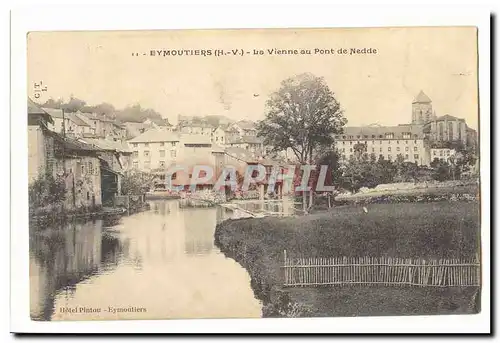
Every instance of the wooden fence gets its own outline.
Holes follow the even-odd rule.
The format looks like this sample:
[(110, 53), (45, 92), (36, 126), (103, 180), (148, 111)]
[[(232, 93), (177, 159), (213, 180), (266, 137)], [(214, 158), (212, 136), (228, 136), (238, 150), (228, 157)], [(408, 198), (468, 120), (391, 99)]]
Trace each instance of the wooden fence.
[(401, 286), (409, 285), (414, 286), (428, 286), (441, 287), (464, 286), (480, 286), (480, 265), (477, 257), (469, 260), (448, 259), (430, 260), (381, 257), (377, 258), (369, 257), (358, 257), (302, 258), (298, 257), (288, 258), (284, 250), (284, 263), (282, 267), (284, 276), (284, 286), (357, 285), (355, 284), (374, 285)]

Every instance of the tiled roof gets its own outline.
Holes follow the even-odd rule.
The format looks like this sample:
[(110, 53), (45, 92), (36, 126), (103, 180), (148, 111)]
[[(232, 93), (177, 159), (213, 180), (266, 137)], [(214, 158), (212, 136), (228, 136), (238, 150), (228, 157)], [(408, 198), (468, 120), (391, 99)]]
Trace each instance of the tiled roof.
[(433, 101), (422, 91), (420, 91), (418, 95), (415, 98), (412, 103), (430, 103)]
[(53, 118), (63, 119), (63, 115), (66, 119), (73, 121), (72, 122), (79, 126), (92, 126), (86, 121), (87, 120), (80, 118), (84, 116), (80, 113), (63, 112), (63, 110), (61, 109), (45, 108), (43, 109)]
[(130, 143), (135, 143), (166, 142), (179, 141), (179, 135), (171, 132), (166, 131), (159, 129), (151, 129), (147, 131), (128, 141)]
[(344, 133), (336, 135), (336, 140), (354, 140), (358, 139), (362, 140), (371, 139), (385, 139), (385, 134), (394, 133), (394, 139), (403, 139), (403, 133), (410, 133), (413, 140), (415, 136), (419, 138), (423, 138), (424, 134), (423, 129), (423, 125), (415, 125), (405, 124), (407, 125), (389, 126), (372, 126), (350, 127), (344, 127)]
[(127, 144), (120, 141), (114, 141), (105, 139), (91, 138), (85, 138), (80, 141), (89, 144), (103, 150), (109, 150), (127, 153), (131, 153), (131, 152)]

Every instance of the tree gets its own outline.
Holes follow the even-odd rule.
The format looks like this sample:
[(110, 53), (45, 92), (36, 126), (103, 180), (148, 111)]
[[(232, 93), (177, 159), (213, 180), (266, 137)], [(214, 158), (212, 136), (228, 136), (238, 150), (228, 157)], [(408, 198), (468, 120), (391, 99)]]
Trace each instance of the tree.
[(135, 170), (131, 170), (124, 173), (122, 178), (121, 187), (121, 191), (122, 195), (139, 195), (151, 190), (154, 186), (155, 176), (154, 174), (146, 173), (139, 171)]
[[(274, 151), (292, 150), (300, 164), (312, 164), (315, 154), (326, 147), (331, 147), (334, 142), (334, 135), (342, 133), (342, 128), (347, 122), (340, 107), (339, 103), (323, 78), (315, 76), (309, 73), (305, 73), (282, 81), (280, 89), (272, 94), (266, 103), (267, 111), (265, 119), (257, 124), (258, 135), (264, 138), (264, 144), (273, 147)], [(305, 194), (303, 200), (304, 210), (306, 209)]]
[(61, 109), (62, 109), (66, 112), (76, 112), (83, 108), (86, 104), (86, 102), (85, 101), (72, 96), (71, 96), (70, 100), (66, 103), (61, 104)]
[(334, 135), (342, 132), (342, 127), (347, 123), (339, 104), (323, 78), (307, 73), (283, 80), (279, 90), (271, 95), (266, 104), (268, 109), (265, 119), (257, 124), (258, 135), (263, 137), (265, 145), (272, 146), (275, 151), (281, 151), (290, 148), (294, 153), (300, 163), (304, 164), (312, 161), (314, 152), (321, 147), (330, 147), (334, 141)]
[(86, 113), (96, 113), (102, 115), (109, 116), (107, 117), (112, 117), (114, 116), (116, 111), (115, 107), (111, 104), (104, 102), (102, 103), (97, 105), (91, 106), (86, 105), (81, 108), (80, 111)]

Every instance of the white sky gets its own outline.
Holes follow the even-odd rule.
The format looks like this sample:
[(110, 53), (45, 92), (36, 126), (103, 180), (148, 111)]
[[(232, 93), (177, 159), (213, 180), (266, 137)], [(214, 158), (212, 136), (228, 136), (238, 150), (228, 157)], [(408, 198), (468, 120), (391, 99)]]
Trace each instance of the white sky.
[[(377, 123), (388, 125), (411, 122), (411, 101), (421, 89), (433, 100), (433, 106), (438, 116), (448, 114), (465, 119), (470, 127), (477, 129), (478, 123), (476, 29), (464, 28), (408, 28), (374, 29), (186, 31), (61, 32), (31, 33), (28, 37), (28, 94), (33, 97), (33, 83), (42, 80), (48, 89), (41, 99), (75, 96), (93, 104), (107, 101), (119, 108), (136, 103), (156, 110), (173, 123), (177, 123), (177, 114), (196, 115), (222, 114), (234, 119), (263, 119), (265, 112), (265, 101), (270, 93), (278, 88), (283, 79), (304, 72), (310, 72), (318, 76), (323, 76), (341, 104), (350, 125)], [(257, 56), (253, 55), (213, 57), (192, 56), (172, 57), (149, 57), (149, 50), (172, 49), (216, 49), (321, 48), (341, 48), (377, 48), (377, 55), (363, 55)], [(140, 56), (131, 56), (136, 51)]]

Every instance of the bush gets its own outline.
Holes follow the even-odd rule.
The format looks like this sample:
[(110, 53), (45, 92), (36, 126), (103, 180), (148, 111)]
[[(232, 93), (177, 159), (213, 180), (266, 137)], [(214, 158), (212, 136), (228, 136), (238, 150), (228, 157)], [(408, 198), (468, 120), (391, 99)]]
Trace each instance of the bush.
[(64, 179), (62, 177), (55, 179), (52, 175), (48, 174), (44, 175), (42, 174), (29, 185), (29, 204), (30, 212), (40, 208), (50, 206), (56, 206), (65, 200), (66, 190)]

